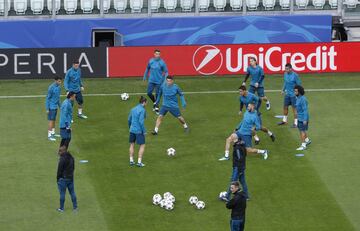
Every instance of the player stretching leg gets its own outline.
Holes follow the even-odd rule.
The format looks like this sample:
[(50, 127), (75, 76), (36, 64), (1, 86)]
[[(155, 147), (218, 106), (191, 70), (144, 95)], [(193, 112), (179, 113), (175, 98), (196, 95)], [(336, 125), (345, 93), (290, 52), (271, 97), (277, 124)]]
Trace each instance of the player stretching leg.
[(186, 102), (183, 94), (180, 88), (175, 84), (172, 76), (167, 76), (166, 81), (166, 83), (165, 83), (161, 86), (159, 94), (156, 101), (157, 105), (160, 101), (161, 96), (163, 95), (163, 99), (162, 106), (159, 113), (154, 130), (152, 133), (153, 135), (157, 135), (159, 130), (160, 125), (165, 115), (169, 112), (175, 117), (178, 118), (179, 122), (184, 126), (185, 132), (189, 132), (189, 128), (185, 120), (181, 115), (181, 114), (178, 103), (177, 95), (179, 95), (183, 109), (184, 108), (186, 107)]

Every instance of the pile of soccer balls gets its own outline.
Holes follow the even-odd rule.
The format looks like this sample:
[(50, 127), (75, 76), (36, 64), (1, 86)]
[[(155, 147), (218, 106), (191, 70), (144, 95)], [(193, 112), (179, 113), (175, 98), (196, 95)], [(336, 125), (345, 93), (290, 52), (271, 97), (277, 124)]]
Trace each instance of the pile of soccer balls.
[(175, 156), (176, 152), (176, 150), (175, 149), (171, 147), (172, 148), (168, 148), (167, 151), (167, 155), (171, 157), (171, 156)]
[(195, 205), (196, 208), (200, 210), (205, 208), (205, 202), (203, 201), (201, 201), (197, 198), (199, 197), (193, 196), (192, 195), (189, 199), (189, 203), (192, 205)]
[(159, 205), (162, 209), (163, 208), (167, 210), (170, 211), (174, 209), (175, 199), (175, 198), (170, 192), (166, 192), (163, 194), (163, 198), (160, 194), (155, 194), (153, 197), (153, 202), (151, 202), (155, 205)]
[(125, 101), (129, 99), (129, 94), (127, 93), (122, 93), (120, 96), (123, 101)]

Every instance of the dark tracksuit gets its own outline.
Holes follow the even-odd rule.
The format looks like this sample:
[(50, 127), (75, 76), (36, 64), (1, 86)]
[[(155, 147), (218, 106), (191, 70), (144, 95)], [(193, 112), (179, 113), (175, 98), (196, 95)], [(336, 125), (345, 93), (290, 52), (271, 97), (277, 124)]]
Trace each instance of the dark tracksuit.
[(64, 210), (64, 206), (66, 189), (67, 188), (71, 196), (73, 207), (75, 210), (77, 207), (77, 200), (74, 188), (74, 184), (73, 179), (75, 165), (74, 163), (74, 159), (70, 153), (69, 152), (65, 152), (65, 153), (61, 155), (59, 160), (57, 174), (57, 180), (58, 188), (60, 195), (60, 209)]
[(227, 208), (232, 210), (231, 215), (230, 225), (231, 231), (242, 231), (244, 230), (245, 222), (245, 218), (246, 200), (246, 196), (243, 191), (237, 190), (239, 191), (235, 192), (233, 198), (229, 201), (227, 202), (226, 206)]

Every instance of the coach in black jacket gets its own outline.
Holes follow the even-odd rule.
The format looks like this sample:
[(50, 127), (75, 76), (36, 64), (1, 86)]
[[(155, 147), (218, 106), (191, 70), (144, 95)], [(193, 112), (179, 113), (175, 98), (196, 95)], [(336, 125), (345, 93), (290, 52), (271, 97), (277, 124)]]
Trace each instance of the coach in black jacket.
[(67, 188), (71, 196), (72, 201), (73, 205), (73, 210), (77, 212), (77, 200), (74, 188), (74, 180), (73, 182), (74, 174), (74, 159), (70, 153), (65, 150), (67, 150), (66, 146), (61, 146), (59, 150), (59, 156), (60, 156), (58, 165), (57, 176), (57, 180), (58, 188), (60, 195), (60, 206), (57, 210), (57, 211), (62, 212), (64, 211), (64, 207), (66, 188)]
[(232, 210), (231, 215), (230, 225), (231, 231), (242, 231), (244, 230), (245, 222), (245, 218), (246, 200), (247, 202), (246, 195), (241, 191), (240, 190), (240, 186), (239, 182), (235, 181), (237, 182), (232, 182), (230, 187), (231, 191), (233, 194), (233, 198), (229, 201), (227, 202), (226, 206), (227, 208)]

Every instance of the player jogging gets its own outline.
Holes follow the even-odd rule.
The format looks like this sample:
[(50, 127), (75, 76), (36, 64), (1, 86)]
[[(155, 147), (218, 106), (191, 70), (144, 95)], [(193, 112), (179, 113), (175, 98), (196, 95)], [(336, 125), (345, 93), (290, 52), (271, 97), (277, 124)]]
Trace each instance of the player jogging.
[[(240, 101), (240, 108), (239, 115), (243, 114), (242, 113), (242, 110), (245, 104), (246, 109), (251, 101), (255, 103), (255, 110), (256, 110), (260, 120), (260, 122), (262, 125), (261, 114), (259, 111), (260, 104), (261, 100), (255, 94), (248, 92), (245, 86), (241, 86), (239, 87)], [(270, 130), (265, 127), (261, 126), (261, 131), (266, 132), (274, 143), (275, 140), (275, 136)], [(260, 143), (260, 138), (257, 136), (256, 131), (253, 131), (254, 135), (255, 143), (256, 145)]]
[(292, 127), (296, 128), (298, 124), (297, 114), (296, 107), (296, 97), (294, 91), (295, 84), (296, 85), (301, 85), (301, 82), (299, 77), (297, 73), (295, 73), (292, 69), (292, 65), (288, 62), (285, 66), (284, 80), (284, 84), (282, 89), (281, 94), (284, 94), (283, 115), (283, 120), (277, 124), (279, 125), (283, 125), (287, 124), (288, 114), (288, 108), (291, 104), (293, 110), (294, 116), (294, 122)]
[(131, 109), (131, 110), (128, 117), (128, 122), (130, 133), (129, 138), (130, 148), (129, 146), (130, 166), (131, 166), (135, 165), (134, 158), (134, 154), (135, 142), (140, 146), (138, 154), (138, 159), (137, 166), (139, 167), (143, 167), (146, 165), (142, 163), (142, 159), (145, 149), (145, 138), (146, 130), (144, 122), (146, 118), (146, 112), (145, 107), (147, 103), (147, 99), (145, 97), (141, 96), (139, 100), (139, 104)]
[(60, 118), (60, 124), (59, 122), (60, 130), (60, 135), (62, 139), (61, 142), (60, 147), (65, 146), (67, 151), (70, 142), (71, 140), (71, 125), (73, 109), (73, 103), (77, 95), (73, 92), (69, 92), (66, 99), (65, 99), (61, 105)]
[[(159, 112), (159, 108), (157, 104), (156, 105), (156, 100), (158, 96), (160, 88), (165, 79), (168, 75), (168, 70), (166, 65), (164, 61), (160, 57), (160, 50), (156, 49), (154, 52), (154, 58), (151, 58), (149, 61), (144, 74), (143, 80), (146, 81), (147, 78), (149, 74), (149, 76), (147, 92), (147, 94), (154, 104), (153, 106), (153, 110), (157, 113)], [(155, 89), (155, 96), (154, 98), (153, 92)]]
[(297, 98), (296, 99), (296, 107), (298, 118), (298, 128), (300, 132), (300, 138), (302, 143), (300, 147), (295, 150), (299, 150), (297, 151), (305, 150), (310, 143), (311, 145), (311, 141), (308, 137), (307, 133), (309, 121), (308, 102), (305, 96), (304, 97), (305, 92), (304, 88), (299, 85), (294, 86), (294, 91)]
[(264, 90), (263, 82), (264, 78), (264, 73), (263, 68), (262, 68), (258, 65), (256, 60), (254, 57), (250, 57), (250, 65), (247, 69), (247, 73), (242, 85), (245, 86), (246, 84), (247, 79), (251, 76), (250, 86), (249, 91), (250, 92), (254, 94), (257, 92), (257, 94), (260, 98), (266, 102), (266, 109), (270, 111), (271, 105), (270, 107), (270, 102), (265, 95)]
[(45, 105), (48, 118), (48, 140), (52, 141), (56, 141), (55, 136), (56, 136), (55, 131), (55, 124), (57, 113), (57, 108), (61, 106), (60, 101), (61, 86), (62, 79), (59, 77), (55, 77), (55, 79), (53, 83), (48, 87), (48, 91), (46, 97), (46, 101)]
[(156, 102), (157, 105), (160, 101), (161, 96), (163, 96), (163, 100), (162, 105), (160, 109), (159, 115), (156, 121), (155, 129), (152, 133), (153, 135), (157, 135), (158, 133), (159, 127), (162, 121), (164, 116), (169, 112), (175, 117), (178, 118), (179, 122), (184, 126), (185, 132), (189, 132), (189, 128), (185, 120), (182, 116), (179, 108), (177, 95), (179, 95), (183, 109), (184, 108), (186, 107), (186, 102), (184, 96), (184, 95), (179, 87), (175, 84), (172, 76), (167, 76), (166, 79), (166, 83), (163, 84), (160, 89)]
[(261, 128), (261, 122), (256, 110), (255, 109), (255, 102), (250, 102), (248, 105), (247, 110), (244, 114), (243, 119), (242, 121), (231, 135), (226, 139), (225, 150), (225, 154), (221, 159), (220, 157), (219, 161), (229, 160), (229, 151), (231, 143), (235, 143), (238, 139), (244, 140), (247, 153), (254, 153), (261, 154), (265, 161), (268, 157), (268, 150), (257, 149), (252, 147), (252, 131), (254, 126), (255, 126), (255, 130), (260, 130)]
[(76, 95), (76, 100), (78, 104), (78, 117), (83, 119), (87, 119), (88, 117), (83, 114), (83, 100), (82, 91), (84, 91), (84, 89), (81, 78), (81, 70), (79, 66), (79, 61), (75, 60), (73, 63), (72, 67), (67, 71), (64, 82), (64, 86), (67, 92), (74, 92)]

